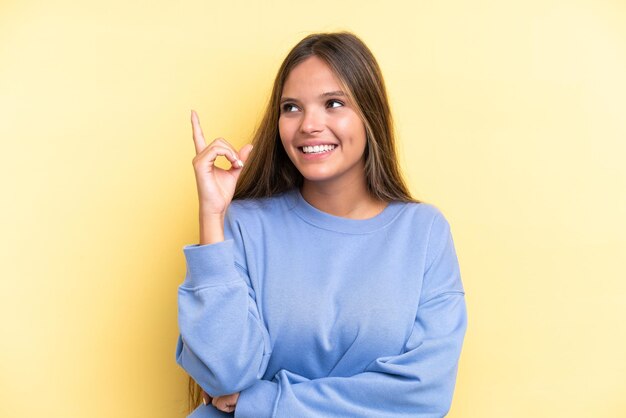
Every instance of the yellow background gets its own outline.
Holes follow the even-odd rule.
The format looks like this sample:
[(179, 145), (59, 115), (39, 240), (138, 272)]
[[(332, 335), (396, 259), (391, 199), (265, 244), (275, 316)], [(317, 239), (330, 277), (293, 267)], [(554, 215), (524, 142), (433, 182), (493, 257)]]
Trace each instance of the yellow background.
[(467, 295), (469, 322), (451, 414), (452, 418), (626, 417), (626, 110), (626, 3), (620, 0), (406, 1), (82, 1), (1, 1), (0, 5), (0, 177), (1, 181), (0, 362), (0, 417), (184, 417), (186, 376), (174, 361), (177, 326), (176, 290), (186, 271), (181, 247), (198, 241), (197, 209), (189, 110), (198, 110), (207, 137), (223, 136), (239, 146), (247, 141), (268, 97), (275, 72), (289, 48), (310, 32), (345, 29), (359, 34), (377, 56), (387, 82), (399, 134), (402, 163), (416, 197), (438, 205), (452, 225)]

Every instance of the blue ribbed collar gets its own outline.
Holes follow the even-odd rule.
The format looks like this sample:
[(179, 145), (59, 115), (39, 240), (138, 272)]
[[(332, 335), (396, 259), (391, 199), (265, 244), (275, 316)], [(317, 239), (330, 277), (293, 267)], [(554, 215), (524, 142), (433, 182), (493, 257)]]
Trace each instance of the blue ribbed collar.
[(294, 188), (286, 193), (286, 197), (292, 202), (294, 211), (306, 222), (317, 227), (333, 231), (351, 234), (365, 234), (374, 232), (389, 225), (400, 213), (407, 205), (407, 203), (401, 202), (390, 202), (381, 213), (371, 218), (365, 219), (350, 219), (329, 214), (320, 210), (313, 206), (304, 199), (298, 189)]

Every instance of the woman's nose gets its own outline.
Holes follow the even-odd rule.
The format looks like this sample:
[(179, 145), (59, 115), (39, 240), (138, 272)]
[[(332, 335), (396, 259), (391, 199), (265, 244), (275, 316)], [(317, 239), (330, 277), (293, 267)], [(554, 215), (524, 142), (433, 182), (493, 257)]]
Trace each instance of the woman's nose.
[(303, 113), (303, 118), (301, 122), (300, 129), (303, 133), (311, 133), (318, 132), (323, 130), (325, 122), (323, 112), (316, 110), (308, 110)]

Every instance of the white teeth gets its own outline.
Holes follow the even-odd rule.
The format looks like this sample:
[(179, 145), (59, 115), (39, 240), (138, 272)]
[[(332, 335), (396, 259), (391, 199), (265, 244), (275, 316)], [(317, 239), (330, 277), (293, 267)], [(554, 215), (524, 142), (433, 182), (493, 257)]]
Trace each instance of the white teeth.
[(308, 146), (302, 147), (303, 152), (308, 154), (309, 153), (321, 153), (326, 152), (332, 150), (337, 146), (335, 145), (316, 145), (314, 146)]

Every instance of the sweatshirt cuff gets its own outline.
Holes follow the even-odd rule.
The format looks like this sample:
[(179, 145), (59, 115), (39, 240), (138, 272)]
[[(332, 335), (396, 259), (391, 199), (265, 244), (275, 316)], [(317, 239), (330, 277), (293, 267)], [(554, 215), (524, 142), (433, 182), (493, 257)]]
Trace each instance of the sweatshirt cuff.
[(230, 239), (218, 243), (202, 245), (187, 245), (182, 248), (186, 259), (187, 271), (182, 287), (189, 288), (196, 288), (209, 285), (223, 284), (241, 279), (235, 267), (234, 252), (234, 241)]
[(269, 417), (273, 416), (274, 405), (278, 394), (278, 383), (273, 381), (263, 380), (259, 380), (253, 385), (240, 393), (235, 410), (235, 418), (262, 417)]

